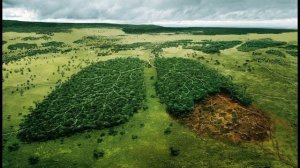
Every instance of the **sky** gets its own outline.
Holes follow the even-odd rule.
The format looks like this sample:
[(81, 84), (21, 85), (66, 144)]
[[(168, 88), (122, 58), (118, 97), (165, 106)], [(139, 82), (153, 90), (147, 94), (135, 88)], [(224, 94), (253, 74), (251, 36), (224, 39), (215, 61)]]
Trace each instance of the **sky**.
[(258, 27), (285, 28), (297, 28), (297, 0), (47, 0), (3, 0), (3, 20), (10, 20), (32, 21), (55, 22), (77, 22), (102, 23), (151, 24), (176, 27), (176, 26), (185, 27)]

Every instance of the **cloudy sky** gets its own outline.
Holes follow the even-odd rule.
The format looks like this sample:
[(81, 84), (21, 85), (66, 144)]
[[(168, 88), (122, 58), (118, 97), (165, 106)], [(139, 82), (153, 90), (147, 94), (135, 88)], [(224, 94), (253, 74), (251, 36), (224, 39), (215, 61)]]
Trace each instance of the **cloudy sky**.
[(57, 22), (101, 22), (118, 23), (141, 24), (154, 24), (166, 26), (191, 26), (234, 27), (263, 27), (286, 28), (297, 28), (297, 0), (147, 0), (59, 0), (3, 0), (3, 19), (10, 20)]

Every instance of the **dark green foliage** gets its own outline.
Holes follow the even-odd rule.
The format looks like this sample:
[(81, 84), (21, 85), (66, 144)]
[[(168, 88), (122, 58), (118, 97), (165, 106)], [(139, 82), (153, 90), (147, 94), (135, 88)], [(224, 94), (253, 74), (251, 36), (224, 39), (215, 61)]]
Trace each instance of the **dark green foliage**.
[(98, 138), (97, 141), (97, 143), (99, 143), (103, 142), (103, 139), (102, 138)]
[(172, 147), (169, 148), (170, 152), (170, 155), (173, 156), (178, 156), (180, 154), (180, 150), (176, 148)]
[(172, 128), (168, 127), (164, 130), (164, 134), (167, 135), (171, 133), (171, 129)]
[(134, 140), (138, 138), (138, 136), (136, 135), (132, 135), (132, 139)]
[(153, 33), (190, 33), (195, 35), (199, 35), (236, 34), (246, 34), (250, 33), (267, 34), (277, 34), (287, 32), (297, 32), (297, 29), (277, 29), (255, 28), (227, 28), (205, 27), (165, 27), (154, 25), (135, 25), (121, 24), (99, 23), (64, 23), (30, 22), (18, 21), (6, 20), (2, 21), (3, 28), (2, 32), (34, 32), (43, 34), (47, 34), (51, 35), (56, 32), (70, 32), (72, 28), (100, 28), (98, 27), (107, 28), (121, 28), (126, 33), (134, 34)]
[(108, 135), (114, 136), (118, 134), (118, 131), (117, 131), (112, 128), (110, 128), (108, 132)]
[(198, 45), (187, 46), (183, 48), (198, 50), (209, 54), (220, 53), (220, 50), (222, 50), (226, 49), (231, 48), (242, 43), (242, 41), (205, 41), (203, 42), (199, 42), (197, 43)]
[(65, 46), (65, 43), (63, 42), (52, 41), (50, 42), (42, 43), (41, 45), (44, 47), (49, 47), (60, 48)]
[(113, 45), (111, 51), (116, 52), (122, 51), (125, 50), (132, 50), (136, 48), (151, 46), (151, 43), (149, 42), (136, 42), (138, 43), (124, 44), (117, 44)]
[(266, 53), (269, 54), (275, 55), (281, 57), (285, 57), (285, 54), (282, 52), (278, 50), (272, 50), (274, 49), (270, 50), (267, 50)]
[(281, 46), (277, 48), (282, 48), (288, 50), (297, 50), (298, 48), (298, 46), (296, 45), (290, 44), (286, 44), (288, 45)]
[(41, 102), (36, 104), (36, 108), (25, 119), (20, 125), (20, 130), (17, 136), (24, 141), (41, 141), (70, 135), (84, 130), (95, 129), (100, 129), (115, 126), (126, 122), (137, 110), (141, 108), (145, 94), (144, 80), (143, 75), (144, 63), (138, 59), (134, 58), (121, 58), (108, 61), (95, 63), (74, 75), (67, 81), (58, 87)]
[(190, 33), (196, 35), (211, 35), (240, 34), (256, 33), (261, 34), (277, 34), (287, 32), (297, 32), (297, 30), (295, 29), (275, 29), (255, 28), (225, 28), (205, 27), (164, 27), (160, 26), (150, 25), (149, 26), (145, 25), (146, 26), (132, 26), (121, 29), (126, 33), (133, 34), (137, 34), (158, 33)]
[(105, 36), (85, 36), (80, 39), (73, 42), (73, 43), (78, 44), (82, 44), (87, 46), (91, 46), (91, 49), (99, 48), (100, 49), (107, 49), (112, 47), (118, 39), (112, 39)]
[(21, 59), (25, 57), (28, 57), (42, 54), (53, 53), (62, 53), (60, 54), (66, 53), (72, 51), (72, 49), (61, 49), (53, 47), (48, 47), (50, 48), (38, 49), (34, 49), (26, 50), (25, 52), (16, 54), (17, 55), (2, 55), (2, 63), (7, 63), (20, 60)]
[(262, 52), (257, 51), (253, 51), (252, 54), (253, 55), (262, 55)]
[(265, 39), (251, 40), (244, 43), (236, 49), (238, 49), (240, 51), (246, 52), (253, 51), (258, 49), (272, 47), (276, 47), (281, 46), (286, 44), (286, 42), (280, 41), (274, 41), (271, 39), (267, 38)]
[(111, 54), (111, 52), (107, 51), (100, 51), (102, 52), (98, 52), (97, 55), (98, 56), (106, 56)]
[(168, 41), (160, 44), (160, 48), (167, 48), (172, 47), (185, 46), (189, 44), (192, 44), (193, 43), (192, 40), (177, 40), (175, 41)]
[(2, 23), (3, 28), (2, 32), (35, 32), (38, 34), (44, 34), (53, 35), (53, 33), (60, 32), (70, 32), (72, 28), (100, 28), (98, 27), (107, 28), (122, 28), (130, 25), (113, 24), (105, 23), (59, 23), (39, 22), (29, 22), (21, 21), (3, 20)]
[(37, 48), (37, 44), (23, 43), (15, 43), (17, 44), (12, 44), (8, 46), (8, 49), (12, 50), (23, 49), (32, 49)]
[(235, 99), (246, 105), (250, 105), (251, 101), (250, 97), (245, 93), (245, 89), (236, 85), (232, 83), (230, 79), (225, 77), (221, 75), (216, 71), (208, 68), (204, 65), (197, 62), (193, 60), (180, 58), (158, 58), (154, 61), (157, 68), (157, 74), (158, 80), (156, 84), (156, 89), (159, 97), (161, 101), (167, 105), (167, 111), (176, 116), (183, 116), (189, 114), (193, 110), (194, 106), (194, 101), (201, 100), (210, 94), (217, 93), (222, 91), (227, 92)]
[(285, 51), (292, 56), (297, 57), (298, 55), (298, 50), (287, 50), (289, 51)]
[(51, 38), (49, 36), (43, 35), (45, 36), (37, 37), (30, 37), (32, 36), (22, 38), (22, 40), (26, 41), (31, 40), (37, 40), (41, 39), (45, 40), (49, 40)]
[(17, 143), (13, 143), (12, 145), (8, 146), (9, 153), (10, 152), (17, 151), (20, 147), (21, 146)]
[(104, 157), (104, 151), (100, 150), (102, 151), (95, 150), (94, 149), (93, 154), (94, 159), (98, 159)]
[(38, 163), (39, 159), (39, 157), (37, 156), (30, 156), (28, 160), (30, 165), (34, 165)]
[(288, 61), (282, 58), (271, 58), (258, 56), (254, 56), (251, 61), (258, 62), (258, 63), (263, 62), (265, 63), (276, 64), (284, 66), (289, 66), (291, 63)]
[(2, 45), (6, 44), (8, 42), (3, 40), (2, 41)]

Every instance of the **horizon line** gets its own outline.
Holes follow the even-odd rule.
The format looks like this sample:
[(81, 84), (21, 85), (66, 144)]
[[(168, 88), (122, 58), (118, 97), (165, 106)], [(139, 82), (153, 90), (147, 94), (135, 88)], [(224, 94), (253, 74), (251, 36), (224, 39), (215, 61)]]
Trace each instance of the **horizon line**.
[[(35, 23), (33, 22), (44, 23), (53, 23), (72, 24), (107, 24), (126, 25), (148, 25), (165, 27), (174, 28), (191, 28), (195, 27), (195, 28), (199, 27), (200, 28), (245, 28), (264, 29), (287, 29), (298, 30), (298, 23), (296, 28), (292, 27), (284, 27), (264, 26), (259, 27), (251, 26), (237, 26), (232, 25), (228, 26), (224, 25), (214, 25), (216, 26), (208, 25), (204, 25), (200, 26), (196, 25), (197, 26), (186, 25), (186, 26), (172, 23), (162, 24), (158, 24), (163, 22), (151, 23), (127, 23), (123, 21), (118, 21), (124, 23), (119, 23), (115, 21), (104, 21), (100, 22), (94, 21), (89, 21), (73, 20), (73, 21), (69, 19), (59, 19), (39, 20), (28, 20), (8, 19), (2, 19), (2, 21), (11, 21), (26, 22)], [(203, 21), (206, 22), (229, 22), (227, 21)]]

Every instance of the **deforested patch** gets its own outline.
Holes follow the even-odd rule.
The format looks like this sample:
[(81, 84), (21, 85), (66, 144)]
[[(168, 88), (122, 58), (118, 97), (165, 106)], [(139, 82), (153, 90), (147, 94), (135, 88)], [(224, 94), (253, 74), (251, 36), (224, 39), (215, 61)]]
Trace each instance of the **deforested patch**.
[(238, 102), (231, 99), (229, 95), (225, 94), (218, 94), (209, 97), (204, 100), (200, 102), (195, 104), (194, 110), (191, 114), (185, 117), (178, 120), (189, 127), (199, 135), (208, 135), (216, 138), (225, 139), (237, 143), (244, 141), (262, 141), (270, 139), (271, 125), (270, 118), (260, 110), (252, 106), (243, 106)]

